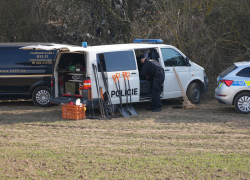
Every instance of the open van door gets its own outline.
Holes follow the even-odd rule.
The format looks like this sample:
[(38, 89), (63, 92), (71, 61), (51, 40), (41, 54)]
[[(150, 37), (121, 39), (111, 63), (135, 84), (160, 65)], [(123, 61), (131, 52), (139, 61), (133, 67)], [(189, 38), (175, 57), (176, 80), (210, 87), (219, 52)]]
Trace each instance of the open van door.
[[(75, 52), (82, 52), (86, 51), (86, 48), (85, 48), (78, 46), (63, 44), (58, 44), (50, 43), (52, 44), (44, 45), (34, 45), (21, 47), (20, 49), (27, 50), (40, 50), (53, 51), (51, 52), (58, 50), (62, 51)], [(59, 92), (58, 85), (58, 73), (57, 73), (55, 68), (53, 67), (58, 66), (56, 65), (54, 59), (55, 61), (56, 57), (53, 58), (52, 67), (53, 68), (52, 70), (53, 74), (52, 72), (51, 87), (51, 92), (50, 99), (53, 98), (57, 98), (58, 96), (58, 90)], [(56, 63), (58, 63), (57, 61)]]
[[(122, 104), (126, 103), (125, 84), (123, 74), (123, 72), (128, 72), (130, 73), (129, 80), (131, 90), (128, 90), (128, 102), (130, 99), (129, 94), (131, 91), (132, 98), (132, 102), (139, 102), (139, 94), (140, 90), (139, 83), (139, 75), (136, 64), (134, 52), (133, 50), (129, 50), (125, 51), (108, 52), (97, 54), (97, 63), (102, 62), (106, 78), (107, 78), (109, 93), (111, 97), (111, 100), (113, 104), (118, 104), (120, 103), (119, 96), (119, 92), (116, 87), (115, 83), (112, 77), (114, 74), (115, 76), (117, 72), (118, 73), (120, 74), (119, 81), (121, 90), (122, 100)], [(100, 69), (98, 70), (100, 74), (97, 76), (101, 77)], [(128, 88), (128, 81), (126, 81), (127, 85), (127, 90)], [(119, 89), (119, 85), (117, 84), (117, 85)]]

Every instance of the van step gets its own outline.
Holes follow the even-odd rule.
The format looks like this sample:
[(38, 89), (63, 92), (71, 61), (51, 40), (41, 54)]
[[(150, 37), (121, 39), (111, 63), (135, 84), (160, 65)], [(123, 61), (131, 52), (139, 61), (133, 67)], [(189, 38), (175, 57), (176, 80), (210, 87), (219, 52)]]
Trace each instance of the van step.
[(153, 98), (151, 97), (141, 97), (140, 96), (139, 101), (147, 100), (151, 100)]

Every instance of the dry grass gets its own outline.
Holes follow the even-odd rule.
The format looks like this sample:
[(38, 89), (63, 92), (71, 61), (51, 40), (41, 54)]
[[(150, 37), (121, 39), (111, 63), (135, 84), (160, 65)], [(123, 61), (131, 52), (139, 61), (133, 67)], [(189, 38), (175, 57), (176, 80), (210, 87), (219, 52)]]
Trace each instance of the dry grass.
[(119, 179), (248, 179), (250, 175), (250, 124), (249, 115), (238, 114), (233, 107), (219, 104), (214, 100), (204, 99), (194, 110), (175, 109), (171, 107), (181, 103), (177, 101), (163, 101), (163, 112), (155, 113), (149, 112), (144, 110), (150, 103), (133, 104), (140, 115), (129, 118), (121, 117), (109, 120), (94, 120), (88, 119), (76, 121), (65, 120), (61, 118), (61, 106), (54, 106), (47, 108), (37, 108), (30, 101), (10, 102), (0, 102), (0, 179)]

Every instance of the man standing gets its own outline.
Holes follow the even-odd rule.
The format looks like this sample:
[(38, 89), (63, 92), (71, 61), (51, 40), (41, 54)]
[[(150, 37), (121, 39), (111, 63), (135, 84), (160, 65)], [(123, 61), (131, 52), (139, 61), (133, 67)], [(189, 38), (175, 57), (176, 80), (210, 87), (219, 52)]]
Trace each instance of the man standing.
[(154, 112), (156, 112), (161, 111), (161, 107), (162, 105), (160, 97), (161, 91), (161, 86), (163, 83), (165, 79), (165, 74), (164, 70), (160, 64), (155, 60), (151, 59), (150, 60), (148, 59), (143, 55), (141, 55), (140, 58), (140, 60), (143, 65), (142, 70), (140, 75), (140, 79), (148, 79), (152, 80), (152, 99), (151, 106), (145, 110), (151, 110)]

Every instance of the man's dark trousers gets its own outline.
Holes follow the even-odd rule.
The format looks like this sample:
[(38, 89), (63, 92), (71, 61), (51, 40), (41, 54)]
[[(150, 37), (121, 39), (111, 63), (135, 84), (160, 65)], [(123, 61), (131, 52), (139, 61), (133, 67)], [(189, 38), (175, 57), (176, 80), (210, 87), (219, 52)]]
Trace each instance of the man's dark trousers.
[(165, 79), (165, 73), (164, 71), (160, 71), (157, 73), (158, 74), (154, 76), (152, 84), (152, 99), (151, 106), (153, 109), (160, 108), (161, 108), (162, 105), (160, 97), (161, 91), (161, 86), (163, 83)]

